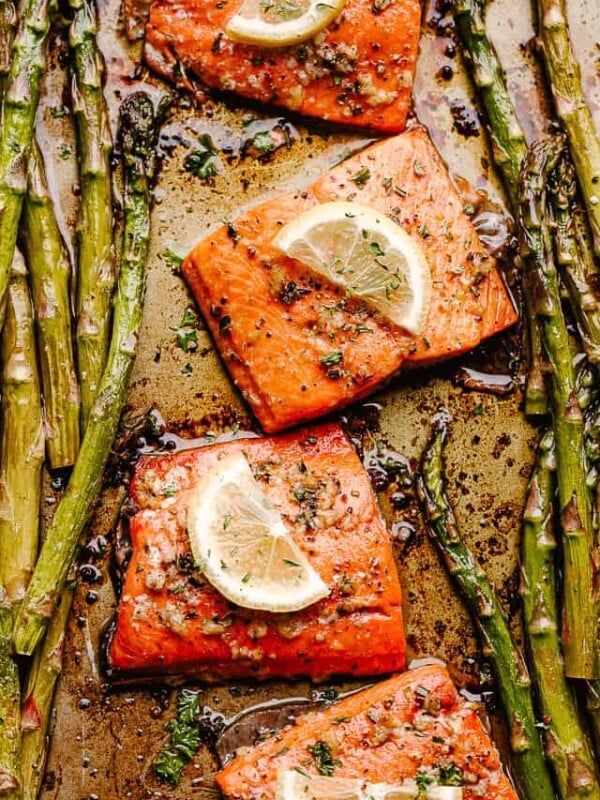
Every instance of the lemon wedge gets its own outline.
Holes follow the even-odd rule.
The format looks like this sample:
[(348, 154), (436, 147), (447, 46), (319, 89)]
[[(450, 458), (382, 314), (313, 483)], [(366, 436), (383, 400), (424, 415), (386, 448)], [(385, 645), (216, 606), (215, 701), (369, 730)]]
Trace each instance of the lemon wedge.
[(275, 800), (415, 800), (424, 796), (428, 800), (463, 800), (463, 791), (461, 787), (452, 786), (430, 785), (425, 788), (425, 794), (421, 793), (416, 782), (406, 781), (401, 784), (369, 783), (359, 779), (307, 775), (294, 770), (279, 770), (277, 778)]
[(314, 206), (284, 226), (273, 239), (272, 244), (287, 255), (298, 260), (346, 291), (348, 297), (357, 297), (394, 324), (415, 335), (421, 332), (429, 310), (431, 287), (431, 278), (429, 265), (421, 247), (404, 229), (386, 216), (367, 206), (356, 203), (335, 201)]
[(194, 559), (209, 582), (226, 598), (242, 607), (283, 613), (300, 610), (327, 596), (329, 589), (292, 538), (279, 512), (269, 503), (243, 454), (238, 451), (221, 459), (216, 466), (202, 477), (192, 492), (188, 509), (188, 532)]
[(233, 40), (264, 47), (278, 47), (299, 44), (308, 40), (325, 28), (337, 17), (344, 7), (346, 0), (245, 0), (238, 12), (232, 16), (226, 27), (226, 33)]

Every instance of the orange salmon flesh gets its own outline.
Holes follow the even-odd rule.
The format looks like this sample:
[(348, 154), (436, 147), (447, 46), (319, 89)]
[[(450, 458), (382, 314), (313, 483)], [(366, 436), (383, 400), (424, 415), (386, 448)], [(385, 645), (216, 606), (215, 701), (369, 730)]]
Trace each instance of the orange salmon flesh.
[(195, 74), (207, 87), (230, 91), (262, 103), (274, 104), (311, 117), (393, 133), (404, 129), (409, 108), (419, 40), (421, 11), (419, 0), (349, 0), (338, 18), (323, 32), (308, 42), (283, 48), (269, 49), (233, 42), (225, 33), (226, 25), (242, 3), (238, 0), (153, 0), (146, 32), (145, 59), (151, 67), (171, 79), (189, 84), (185, 74)]
[(433, 782), (448, 783), (461, 781), (464, 800), (518, 800), (518, 796), (503, 772), (498, 752), (485, 731), (475, 711), (461, 700), (445, 668), (438, 666), (424, 666), (395, 677), (352, 695), (322, 711), (308, 713), (274, 736), (234, 758), (215, 778), (225, 796), (234, 800), (274, 800), (278, 769), (297, 770), (310, 775), (319, 775), (317, 755), (327, 748), (329, 770), (334, 778), (358, 778), (370, 783), (400, 783), (415, 779), (418, 774)]
[[(243, 439), (173, 454), (145, 457), (138, 463), (131, 489), (131, 501), (137, 510), (130, 523), (132, 551), (117, 612), (116, 627), (108, 648), (108, 664), (116, 679), (157, 674), (186, 675), (214, 681), (248, 677), (307, 676), (317, 680), (333, 674), (366, 675), (393, 672), (404, 668), (405, 652), (400, 587), (389, 538), (364, 469), (348, 438), (337, 424), (327, 424), (277, 438)], [(234, 451), (243, 451), (267, 497), (280, 512), (293, 537), (331, 591), (328, 597), (301, 611), (283, 614), (248, 610), (235, 606), (218, 593), (194, 566), (186, 529), (188, 494), (202, 474), (215, 467), (219, 460)]]
[[(223, 226), (195, 245), (183, 264), (183, 270), (227, 368), (266, 433), (277, 432), (334, 411), (365, 397), (389, 381), (403, 365), (421, 365), (459, 355), (515, 323), (516, 313), (493, 259), (486, 252), (441, 159), (423, 128), (416, 128), (367, 148), (325, 174), (304, 192), (279, 196), (247, 212), (230, 226)], [(415, 336), (385, 322), (359, 300), (346, 297), (342, 290), (311, 274), (306, 267), (276, 250), (270, 243), (281, 227), (315, 204), (336, 200), (353, 201), (370, 206), (401, 224), (420, 244), (428, 261), (432, 278), (432, 295), (429, 313), (422, 334)]]

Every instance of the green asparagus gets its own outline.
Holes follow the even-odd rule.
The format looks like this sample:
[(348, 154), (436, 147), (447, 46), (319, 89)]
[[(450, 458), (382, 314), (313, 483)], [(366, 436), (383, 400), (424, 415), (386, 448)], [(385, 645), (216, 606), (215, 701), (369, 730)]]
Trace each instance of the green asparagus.
[(436, 420), (432, 439), (423, 457), (418, 487), (423, 510), (431, 534), (443, 558), (444, 563), (468, 606), (480, 631), (486, 656), (492, 664), (508, 728), (513, 770), (523, 800), (554, 800), (554, 791), (542, 745), (533, 708), (530, 680), (522, 655), (512, 639), (505, 617), (495, 594), (486, 576), (461, 538), (453, 511), (445, 493), (443, 467), (443, 452), (447, 434), (447, 418), (440, 413)]
[(50, 468), (70, 467), (74, 462), (79, 448), (79, 397), (73, 350), (70, 295), (71, 267), (69, 256), (54, 214), (53, 203), (48, 191), (42, 155), (34, 139), (32, 145), (28, 169), (28, 188), (21, 221), (22, 242), (28, 266), (38, 333), (38, 348), (44, 398), (44, 408), (47, 438), (46, 444)]
[(550, 183), (551, 203), (553, 218), (556, 261), (569, 294), (570, 303), (587, 357), (592, 363), (600, 362), (600, 305), (590, 284), (598, 280), (599, 272), (594, 262), (594, 258), (585, 244), (578, 240), (579, 231), (574, 216), (577, 212), (576, 183), (573, 167), (569, 160), (562, 158)]
[[(519, 202), (519, 180), (521, 167), (527, 151), (525, 137), (517, 117), (504, 80), (502, 68), (497, 55), (487, 36), (483, 14), (483, 0), (454, 0), (454, 13), (458, 30), (464, 47), (463, 51), (473, 79), (486, 111), (494, 161), (502, 174), (513, 214), (517, 219)], [(546, 365), (539, 328), (533, 310), (534, 301), (529, 279), (523, 276), (522, 287), (529, 343), (529, 366), (525, 390), (525, 413), (530, 416), (544, 415), (549, 410), (545, 382)]]
[(78, 541), (100, 490), (103, 471), (116, 433), (128, 383), (134, 361), (142, 315), (145, 265), (149, 245), (151, 184), (154, 169), (155, 119), (152, 104), (147, 94), (140, 92), (130, 95), (120, 107), (120, 144), (123, 162), (124, 184), (123, 200), (124, 222), (121, 265), (114, 311), (111, 345), (107, 364), (68, 486), (50, 526), (27, 593), (16, 620), (14, 638), (17, 652), (29, 655), (34, 651), (54, 611), (76, 551)]
[(567, 676), (578, 678), (593, 678), (597, 676), (598, 666), (596, 657), (598, 622), (598, 604), (595, 591), (593, 556), (593, 526), (591, 502), (586, 480), (587, 473), (583, 418), (578, 399), (576, 381), (568, 334), (561, 306), (557, 273), (553, 260), (550, 236), (544, 217), (547, 183), (564, 150), (564, 140), (560, 137), (552, 137), (539, 142), (530, 149), (523, 171), (520, 223), (522, 255), (535, 284), (537, 301), (536, 306), (544, 344), (552, 368), (551, 376), (552, 423), (556, 442), (558, 495), (561, 515), (561, 533), (564, 556), (563, 605), (562, 637)]
[(20, 721), (20, 692), (18, 668), (11, 655), (12, 614), (10, 601), (4, 589), (0, 587), (0, 795), (7, 800), (21, 800)]
[(69, 36), (73, 60), (73, 101), (77, 132), (79, 158), (81, 166), (81, 215), (77, 230), (78, 254), (76, 315), (77, 319), (78, 370), (81, 394), (81, 431), (85, 430), (106, 362), (110, 342), (112, 298), (116, 280), (115, 251), (113, 237), (113, 216), (110, 159), (112, 145), (107, 109), (103, 93), (105, 68), (103, 58), (96, 42), (97, 18), (94, 0), (68, 0), (74, 15)]
[(37, 800), (44, 771), (48, 746), (48, 731), (55, 687), (61, 673), (67, 624), (71, 607), (75, 580), (68, 580), (62, 593), (58, 607), (51, 621), (41, 646), (37, 649), (28, 676), (24, 697), (21, 722), (22, 738), (22, 749), (21, 754), (23, 794), (24, 800)]
[(531, 657), (530, 663), (540, 705), (546, 724), (543, 736), (547, 756), (553, 765), (560, 797), (569, 800), (580, 798), (600, 800), (600, 788), (596, 776), (594, 755), (581, 721), (575, 696), (565, 677), (559, 631), (554, 558), (557, 545), (553, 527), (553, 508), (555, 459), (554, 436), (548, 431), (540, 441), (537, 461), (528, 488), (522, 536), (522, 590), (524, 613), (524, 625)]
[(17, 22), (16, 10), (12, 0), (0, 0), (0, 98), (1, 96), (4, 82), (9, 73), (11, 61), (11, 53), (12, 43)]
[(44, 48), (49, 30), (48, 0), (24, 0), (19, 13), (20, 23), (13, 45), (11, 64), (2, 105), (2, 124), (0, 128), (0, 307), (6, 294), (18, 231), (18, 226), (27, 185), (26, 167), (30, 149), (39, 99), (41, 74), (44, 66)]
[(4, 586), (11, 604), (22, 602), (36, 560), (39, 543), (41, 476), (44, 458), (43, 418), (35, 348), (33, 314), (24, 261), (19, 252), (15, 251), (11, 280), (8, 288), (5, 321), (0, 348), (2, 360), (2, 390), (0, 436), (0, 586)]
[(589, 220), (596, 256), (600, 257), (600, 139), (597, 134), (591, 113), (584, 96), (580, 68), (575, 58), (569, 36), (564, 0), (537, 0), (541, 48), (557, 114), (566, 131), (572, 156)]

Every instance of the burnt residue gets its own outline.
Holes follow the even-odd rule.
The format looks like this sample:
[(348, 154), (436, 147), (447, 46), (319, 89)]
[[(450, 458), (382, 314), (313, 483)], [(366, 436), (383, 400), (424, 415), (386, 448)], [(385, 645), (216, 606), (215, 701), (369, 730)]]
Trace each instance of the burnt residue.
[(482, 392), (495, 395), (499, 397), (505, 397), (513, 393), (516, 389), (516, 384), (513, 376), (506, 374), (496, 374), (477, 370), (469, 367), (461, 366), (454, 375), (454, 384), (468, 390)]
[(473, 107), (469, 107), (461, 103), (454, 103), (450, 108), (453, 120), (454, 129), (462, 136), (467, 137), (476, 137), (480, 135), (481, 124), (478, 113)]

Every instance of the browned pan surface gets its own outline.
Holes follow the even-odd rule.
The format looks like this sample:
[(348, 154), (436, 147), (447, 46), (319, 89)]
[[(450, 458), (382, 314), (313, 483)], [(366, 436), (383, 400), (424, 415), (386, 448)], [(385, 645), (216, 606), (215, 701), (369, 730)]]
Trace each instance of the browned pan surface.
[[(327, 133), (318, 125), (303, 126), (293, 119), (298, 138), (266, 164), (234, 155), (221, 157), (223, 172), (207, 184), (182, 170), (183, 159), (200, 134), (208, 132), (219, 147), (239, 144), (245, 114), (267, 119), (270, 115), (228, 100), (198, 108), (181, 101), (170, 115), (162, 140), (165, 159), (156, 191), (145, 316), (139, 354), (129, 395), (128, 420), (140, 421), (152, 407), (158, 409), (171, 429), (196, 437), (254, 425), (228, 379), (205, 331), (199, 330), (197, 352), (185, 354), (176, 347), (174, 330), (192, 300), (180, 278), (172, 274), (161, 255), (169, 246), (182, 253), (211, 227), (287, 187), (303, 185), (364, 140), (359, 134)], [(70, 625), (64, 672), (58, 690), (53, 743), (43, 797), (63, 800), (98, 799), (189, 798), (212, 792), (210, 776), (217, 766), (209, 748), (201, 748), (178, 790), (161, 786), (153, 776), (152, 761), (165, 740), (165, 724), (173, 713), (170, 691), (159, 687), (108, 692), (98, 665), (100, 633), (114, 612), (115, 602), (109, 571), (114, 505), (118, 490), (108, 487), (89, 535), (91, 546), (84, 550), (75, 610)], [(523, 495), (536, 434), (523, 419), (518, 391), (505, 399), (455, 387), (451, 379), (461, 364), (454, 364), (437, 371), (413, 374), (348, 414), (350, 429), (362, 440), (368, 464), (377, 472), (376, 448), (393, 459), (395, 452), (414, 460), (425, 443), (431, 416), (442, 403), (454, 418), (448, 457), (450, 492), (466, 536), (495, 582), (509, 612), (518, 606), (517, 544)], [(458, 601), (419, 522), (411, 492), (402, 488), (402, 473), (380, 492), (384, 512), (397, 537), (396, 549), (406, 604), (406, 622), (410, 658), (435, 657), (446, 660), (460, 686), (473, 689), (479, 684), (479, 654), (470, 619)], [(466, 82), (459, 54), (452, 54), (451, 40), (444, 35), (448, 19), (432, 6), (426, 10), (415, 95), (418, 116), (428, 127), (451, 169), (497, 197), (497, 184), (485, 170), (489, 160), (486, 138), (473, 111), (471, 87)], [(544, 130), (543, 112), (531, 75), (531, 24), (525, 4), (510, 0), (495, 0), (488, 15), (528, 137), (535, 138)], [(63, 88), (59, 66), (60, 42), (52, 45), (53, 65), (41, 114), (42, 136), (53, 165), (53, 186), (63, 205), (65, 231), (71, 232), (74, 219), (73, 187), (75, 178), (70, 118), (61, 115)], [(118, 0), (109, 0), (102, 7), (103, 41), (109, 69), (108, 95), (114, 115), (120, 97), (137, 86), (135, 68), (140, 53), (124, 44)], [(204, 688), (201, 702), (224, 717), (273, 698), (306, 697), (312, 689), (306, 682)], [(600, 83), (596, 37), (600, 21), (598, 0), (579, 0), (572, 23), (596, 119), (600, 124)], [(476, 360), (479, 366), (507, 365), (507, 342), (498, 342)], [(49, 487), (47, 510), (53, 509)]]

